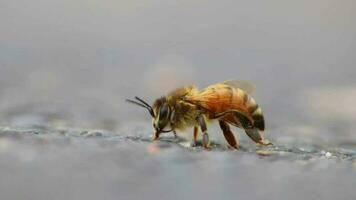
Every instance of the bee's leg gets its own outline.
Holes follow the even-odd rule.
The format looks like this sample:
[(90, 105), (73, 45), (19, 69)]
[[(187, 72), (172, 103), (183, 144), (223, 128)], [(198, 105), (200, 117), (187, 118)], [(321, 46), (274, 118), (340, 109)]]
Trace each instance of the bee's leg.
[(153, 135), (152, 139), (150, 140), (155, 141), (159, 138), (159, 135), (156, 131)]
[(258, 130), (257, 128), (254, 128), (250, 129), (245, 129), (246, 134), (255, 142), (258, 144), (265, 146), (274, 145), (269, 141), (264, 139), (262, 135)]
[(230, 129), (229, 125), (225, 122), (221, 120), (220, 119), (219, 124), (221, 129), (222, 129), (224, 136), (226, 140), (229, 144), (232, 147), (236, 149), (238, 149), (240, 146), (238, 142), (236, 140), (231, 130)]
[(174, 138), (176, 139), (178, 137), (176, 132), (177, 131), (173, 130)]
[(203, 133), (202, 141), (203, 145), (204, 148), (208, 149), (210, 145), (209, 136), (207, 132), (207, 128), (205, 120), (203, 116), (199, 116), (198, 119), (197, 119), (200, 126), (201, 130)]
[(197, 140), (199, 129), (198, 130), (199, 127), (198, 126), (194, 126), (194, 129), (192, 142), (191, 146), (194, 147), (197, 145)]

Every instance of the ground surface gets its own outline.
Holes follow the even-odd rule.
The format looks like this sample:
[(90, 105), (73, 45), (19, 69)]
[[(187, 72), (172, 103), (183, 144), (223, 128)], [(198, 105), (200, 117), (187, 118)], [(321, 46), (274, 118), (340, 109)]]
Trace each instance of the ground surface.
[(149, 136), (150, 128), (143, 125), (135, 128), (128, 128), (119, 132), (114, 132), (95, 130), (69, 129), (65, 128), (57, 129), (43, 126), (11, 127), (0, 127), (0, 195), (1, 199), (134, 199), (195, 199), (199, 198), (210, 199), (353, 199), (356, 195), (354, 188), (356, 184), (356, 145), (351, 143), (334, 146), (323, 146), (319, 144), (286, 142), (265, 148), (257, 147), (242, 136), (243, 148), (238, 151), (228, 149), (223, 141), (213, 142), (213, 148), (208, 152), (199, 147), (193, 148), (189, 146), (189, 141), (181, 137), (175, 139), (169, 136), (163, 137), (161, 141), (151, 143)]

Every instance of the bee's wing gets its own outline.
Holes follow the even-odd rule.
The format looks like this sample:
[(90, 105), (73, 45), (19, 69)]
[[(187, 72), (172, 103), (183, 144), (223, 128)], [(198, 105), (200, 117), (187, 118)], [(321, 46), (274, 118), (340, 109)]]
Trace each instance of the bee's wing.
[(243, 80), (227, 80), (220, 83), (223, 84), (228, 85), (234, 88), (238, 88), (244, 90), (246, 93), (251, 94), (256, 90), (256, 86), (253, 84), (247, 81)]

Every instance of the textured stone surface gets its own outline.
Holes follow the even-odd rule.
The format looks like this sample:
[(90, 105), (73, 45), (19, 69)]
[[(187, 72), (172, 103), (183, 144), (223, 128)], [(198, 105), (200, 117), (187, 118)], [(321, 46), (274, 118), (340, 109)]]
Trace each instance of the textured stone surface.
[(356, 172), (355, 166), (356, 156), (355, 145), (329, 147), (318, 144), (300, 144), (286, 143), (268, 147), (258, 147), (243, 138), (242, 143), (243, 148), (239, 151), (228, 149), (223, 141), (213, 141), (213, 147), (209, 152), (199, 147), (190, 147), (189, 140), (181, 137), (175, 139), (168, 135), (156, 142), (150, 142), (149, 127), (143, 125), (135, 128), (131, 127), (122, 131), (114, 132), (98, 130), (58, 129), (42, 126), (20, 127), (0, 127), (0, 199), (186, 199), (196, 198), (215, 199), (231, 199), (235, 198), (252, 199), (351, 199), (355, 196)]

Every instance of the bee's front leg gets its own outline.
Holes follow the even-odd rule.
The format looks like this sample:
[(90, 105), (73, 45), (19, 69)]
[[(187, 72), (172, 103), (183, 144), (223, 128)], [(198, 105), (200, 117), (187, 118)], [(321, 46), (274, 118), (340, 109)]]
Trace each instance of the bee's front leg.
[(152, 141), (156, 141), (159, 137), (159, 133), (157, 132), (156, 131), (153, 135), (152, 139), (150, 140)]
[(207, 130), (206, 122), (204, 116), (200, 115), (202, 116), (199, 116), (197, 120), (203, 134), (202, 143), (203, 143), (203, 147), (207, 149), (210, 147), (210, 143), (209, 136)]

